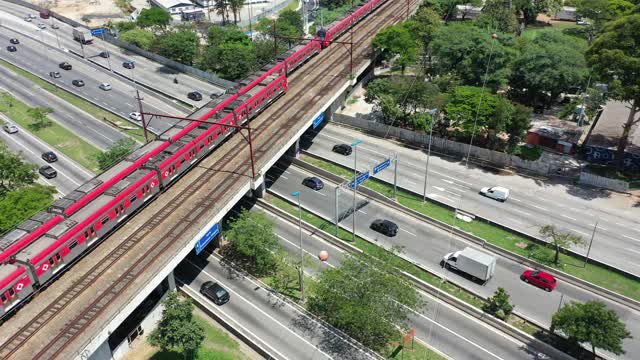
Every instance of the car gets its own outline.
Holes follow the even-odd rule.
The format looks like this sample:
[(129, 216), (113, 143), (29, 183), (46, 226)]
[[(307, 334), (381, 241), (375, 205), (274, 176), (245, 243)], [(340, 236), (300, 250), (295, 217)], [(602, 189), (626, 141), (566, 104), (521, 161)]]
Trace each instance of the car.
[(578, 19), (577, 21), (576, 19), (576, 24), (579, 25), (590, 25), (590, 22), (586, 20), (582, 19)]
[(77, 87), (83, 87), (85, 84), (83, 80), (78, 79), (74, 79), (73, 81), (72, 79), (72, 84)]
[(99, 86), (99, 88), (105, 91), (108, 91), (112, 89), (112, 88), (111, 84), (107, 83), (101, 83)]
[(16, 45), (20, 43), (18, 39), (16, 38), (11, 38), (10, 41), (10, 43)]
[(529, 283), (533, 285), (543, 289), (548, 292), (550, 292), (556, 288), (557, 282), (554, 276), (550, 274), (543, 271), (537, 271), (529, 269), (524, 271), (520, 277), (520, 279), (526, 283)]
[(29, 14), (28, 16), (30, 19), (34, 19), (37, 17), (33, 14)]
[(142, 115), (138, 112), (131, 112), (129, 115), (130, 118), (137, 121), (142, 121)]
[(324, 185), (321, 179), (320, 179), (316, 177), (306, 177), (302, 182), (303, 185), (317, 191), (323, 189)]
[(110, 56), (109, 52), (105, 51), (101, 52), (100, 52), (99, 56), (103, 58), (109, 58)]
[(45, 29), (46, 27), (47, 26), (43, 23), (39, 23), (38, 22), (37, 27), (41, 29)]
[(59, 64), (59, 68), (64, 69), (62, 70), (67, 70), (67, 71), (72, 69), (72, 65), (70, 63), (66, 62), (63, 62)]
[(230, 300), (230, 295), (227, 290), (217, 283), (212, 281), (207, 281), (203, 283), (200, 289), (201, 294), (202, 294), (208, 298), (212, 301), (217, 305), (222, 305), (226, 303)]
[(8, 133), (10, 134), (17, 133), (19, 130), (17, 126), (13, 124), (9, 123), (4, 125), (3, 126), (3, 130)]
[(58, 159), (55, 153), (51, 151), (47, 151), (42, 154), (42, 159), (49, 163), (56, 162)]
[(394, 222), (387, 220), (380, 219), (376, 219), (371, 223), (370, 228), (375, 231), (379, 232), (386, 236), (391, 237), (396, 236), (399, 228)]
[(24, 16), (24, 21), (31, 22), (32, 20), (32, 18), (28, 16), (26, 16), (25, 18)]
[(16, 46), (10, 45), (8, 47), (7, 45), (7, 50), (10, 52), (16, 52), (17, 50)]
[(502, 202), (506, 201), (508, 199), (510, 192), (507, 188), (499, 186), (496, 186), (492, 187), (484, 187), (480, 190), (480, 194), (485, 196), (496, 200)]
[(125, 68), (130, 69), (134, 69), (135, 67), (135, 63), (132, 61), (126, 61), (121, 65)]
[(55, 23), (54, 22), (51, 26), (52, 29), (59, 29), (59, 25)]
[(54, 178), (57, 176), (57, 172), (55, 169), (48, 165), (46, 165), (39, 168), (39, 173), (45, 177), (45, 178), (50, 179)]
[(350, 155), (352, 153), (352, 149), (350, 145), (346, 144), (338, 144), (333, 146), (332, 151), (346, 156)]
[(50, 77), (54, 78), (54, 79), (58, 78), (62, 77), (61, 76), (60, 72), (56, 71), (53, 71), (49, 73)]
[(197, 92), (198, 91), (188, 92), (188, 98), (195, 101), (200, 101), (202, 100), (202, 96), (201, 93)]

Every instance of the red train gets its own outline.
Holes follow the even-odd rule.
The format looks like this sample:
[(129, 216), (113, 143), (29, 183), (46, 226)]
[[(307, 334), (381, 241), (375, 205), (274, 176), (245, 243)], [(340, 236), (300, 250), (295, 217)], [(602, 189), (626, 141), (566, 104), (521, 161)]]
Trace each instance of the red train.
[(207, 105), (211, 108), (198, 118), (209, 123), (181, 121), (165, 132), (160, 138), (141, 147), (114, 166), (57, 201), (45, 212), (35, 215), (12, 231), (0, 238), (0, 266), (0, 317), (19, 305), (45, 284), (53, 279), (60, 270), (84, 253), (130, 215), (157, 195), (197, 162), (209, 153), (235, 130), (218, 124), (245, 124), (286, 91), (288, 87), (287, 76), (310, 58), (318, 53), (346, 30), (387, 0), (371, 0), (343, 19), (331, 25), (328, 30), (321, 29), (316, 37), (306, 44), (294, 47), (255, 74), (240, 82), (233, 94), (224, 95)]

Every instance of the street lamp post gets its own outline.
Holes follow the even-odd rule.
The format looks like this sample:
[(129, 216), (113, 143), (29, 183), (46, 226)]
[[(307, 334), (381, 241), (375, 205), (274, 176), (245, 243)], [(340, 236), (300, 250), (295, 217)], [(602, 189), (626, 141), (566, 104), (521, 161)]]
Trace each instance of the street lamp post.
[(430, 111), (430, 112), (432, 116), (431, 121), (429, 136), (428, 151), (425, 172), (425, 177), (423, 193), (423, 202), (426, 202), (427, 193), (428, 185), (428, 173), (430, 157), (432, 139), (432, 135), (434, 123), (436, 119), (437, 108)]
[(353, 209), (352, 218), (353, 222), (352, 227), (352, 238), (355, 242), (356, 224), (356, 208), (357, 182), (357, 146), (364, 141), (358, 139), (350, 145), (354, 148), (354, 168), (353, 191)]
[(598, 224), (599, 220), (599, 218), (597, 218), (595, 223), (591, 237), (588, 249), (584, 263), (584, 266), (582, 267), (586, 267), (587, 263), (589, 259), (591, 249), (592, 245), (594, 239)]
[(335, 189), (335, 220), (336, 230), (335, 234), (337, 238), (339, 234), (339, 205), (338, 207), (339, 201), (339, 193), (340, 185), (337, 185)]
[(300, 256), (299, 277), (299, 281), (301, 296), (302, 299), (304, 299), (304, 285), (303, 262), (303, 257), (302, 238), (301, 215), (301, 211), (300, 192), (295, 190), (291, 195), (297, 198), (298, 202), (298, 209), (299, 231), (299, 248)]

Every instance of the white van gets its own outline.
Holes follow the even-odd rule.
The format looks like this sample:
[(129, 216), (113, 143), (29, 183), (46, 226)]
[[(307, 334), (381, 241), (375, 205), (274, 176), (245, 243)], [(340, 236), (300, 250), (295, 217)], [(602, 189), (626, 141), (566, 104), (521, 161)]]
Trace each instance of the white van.
[(480, 194), (499, 201), (502, 202), (506, 201), (509, 196), (510, 191), (506, 188), (498, 186), (493, 186), (495, 187), (485, 187), (480, 190)]

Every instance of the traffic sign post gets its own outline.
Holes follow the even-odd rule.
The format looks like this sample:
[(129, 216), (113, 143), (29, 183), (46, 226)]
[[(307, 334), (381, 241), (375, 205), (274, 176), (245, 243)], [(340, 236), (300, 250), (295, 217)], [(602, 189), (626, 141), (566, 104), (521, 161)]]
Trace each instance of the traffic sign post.
[(220, 224), (216, 223), (199, 239), (195, 245), (195, 250), (197, 255), (198, 254), (199, 255), (202, 251), (215, 237), (215, 236), (219, 234), (219, 225)]
[(377, 165), (373, 168), (373, 173), (374, 175), (385, 169), (390, 166), (391, 160), (389, 159), (387, 159), (381, 163)]
[(313, 129), (316, 129), (324, 120), (324, 112), (323, 112), (314, 119), (313, 124)]
[(97, 36), (104, 35), (105, 29), (101, 27), (102, 28), (99, 28), (91, 29), (91, 33), (93, 36)]
[[(359, 174), (356, 178), (355, 181), (356, 182), (355, 186), (358, 186), (368, 179), (369, 179), (370, 175), (370, 173), (368, 170), (367, 172)], [(352, 188), (354, 188), (354, 180), (351, 180), (349, 183), (349, 187)]]

